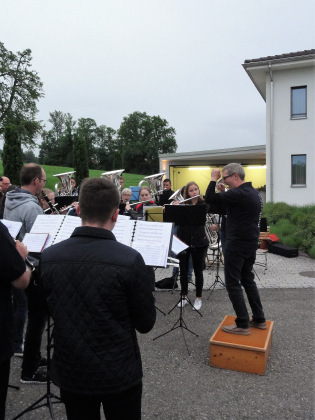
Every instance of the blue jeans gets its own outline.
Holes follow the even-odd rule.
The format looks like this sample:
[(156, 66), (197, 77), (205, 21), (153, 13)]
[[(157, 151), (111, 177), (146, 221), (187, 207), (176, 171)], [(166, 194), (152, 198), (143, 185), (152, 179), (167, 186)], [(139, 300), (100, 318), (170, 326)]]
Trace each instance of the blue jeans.
[(243, 286), (249, 302), (252, 312), (254, 321), (258, 323), (265, 322), (265, 318), (257, 286), (254, 280), (253, 265), (256, 258), (256, 250), (242, 251), (232, 250), (231, 247), (227, 247), (224, 256), (224, 262), (225, 282), (229, 297), (237, 317), (235, 321), (236, 325), (241, 328), (248, 328), (249, 324), (249, 317), (242, 289)]

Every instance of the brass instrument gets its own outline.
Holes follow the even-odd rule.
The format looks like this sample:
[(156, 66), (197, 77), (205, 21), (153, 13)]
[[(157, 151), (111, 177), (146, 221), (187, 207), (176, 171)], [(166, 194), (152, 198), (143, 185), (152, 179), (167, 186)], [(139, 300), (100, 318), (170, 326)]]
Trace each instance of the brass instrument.
[(102, 173), (101, 176), (101, 177), (109, 180), (113, 182), (117, 187), (119, 191), (121, 190), (121, 186), (119, 182), (119, 178), (124, 171), (126, 169), (119, 169), (121, 170), (116, 170)]
[(161, 172), (163, 173), (154, 174), (146, 177), (142, 180), (140, 181), (138, 185), (140, 187), (144, 185), (142, 184), (147, 184), (151, 190), (151, 194), (155, 196), (156, 197), (162, 194), (163, 192), (163, 183), (162, 179), (166, 172)]
[(178, 189), (176, 192), (169, 197), (169, 200), (173, 199), (173, 202), (169, 204), (173, 205), (174, 201), (179, 201), (179, 204), (181, 204), (185, 202), (201, 196), (201, 194), (197, 195), (196, 196), (185, 199), (184, 198), (181, 193), (181, 189)]
[(61, 182), (55, 184), (55, 193), (60, 196), (68, 196), (72, 195), (71, 182), (72, 175), (77, 171), (73, 171), (69, 172), (52, 175), (59, 178)]

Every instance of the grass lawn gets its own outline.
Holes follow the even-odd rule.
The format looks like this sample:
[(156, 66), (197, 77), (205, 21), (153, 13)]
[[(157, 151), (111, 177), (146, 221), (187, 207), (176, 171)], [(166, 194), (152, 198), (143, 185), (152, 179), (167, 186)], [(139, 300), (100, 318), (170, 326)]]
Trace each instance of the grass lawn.
[[(73, 168), (56, 166), (52, 166), (42, 165), (42, 166), (46, 173), (47, 179), (46, 187), (54, 191), (55, 189), (55, 184), (59, 182), (59, 178), (52, 175), (61, 173), (73, 171)], [(143, 175), (123, 173), (122, 175), (125, 179), (125, 183), (124, 187), (134, 186), (138, 186), (139, 182), (145, 177)], [(101, 177), (99, 176), (106, 171), (102, 170), (89, 170), (89, 177), (93, 178), (94, 177)], [(5, 175), (3, 172), (3, 165), (0, 161), (0, 176)]]

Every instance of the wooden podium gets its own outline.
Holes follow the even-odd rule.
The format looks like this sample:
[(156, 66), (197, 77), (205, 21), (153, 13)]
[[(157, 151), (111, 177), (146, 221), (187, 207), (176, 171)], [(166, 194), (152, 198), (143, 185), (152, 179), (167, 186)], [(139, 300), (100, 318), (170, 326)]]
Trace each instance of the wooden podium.
[(234, 324), (236, 316), (226, 315), (215, 332), (210, 339), (210, 365), (216, 367), (244, 372), (264, 375), (271, 346), (272, 339), (273, 321), (266, 321), (267, 325), (267, 329), (263, 330), (255, 328), (250, 328), (251, 334), (247, 336), (227, 333), (222, 330), (222, 326)]

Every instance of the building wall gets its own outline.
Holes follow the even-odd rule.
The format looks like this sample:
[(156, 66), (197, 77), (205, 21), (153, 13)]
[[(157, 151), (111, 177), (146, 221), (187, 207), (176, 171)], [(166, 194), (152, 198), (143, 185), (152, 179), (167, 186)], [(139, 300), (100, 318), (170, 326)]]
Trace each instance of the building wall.
[[(222, 171), (223, 166), (195, 167), (193, 165), (189, 167), (185, 166), (170, 166), (170, 178), (172, 182), (172, 188), (174, 191), (181, 188), (189, 182), (193, 181), (196, 182), (200, 189), (202, 195), (204, 195), (211, 179), (211, 170), (214, 168), (220, 167), (221, 171)], [(251, 165), (247, 166), (244, 166), (245, 174), (245, 181), (251, 181), (255, 189), (264, 186), (266, 183), (266, 171), (265, 166), (258, 166)]]
[[(267, 176), (267, 201), (279, 202), (283, 201), (289, 204), (303, 205), (315, 203), (315, 67), (308, 67), (273, 71), (273, 88), (268, 73), (266, 77), (266, 152)], [(291, 87), (303, 86), (307, 85), (307, 118), (291, 120)], [(291, 155), (306, 154), (306, 187), (291, 187)], [(273, 92), (273, 103), (272, 100), (272, 90)]]

